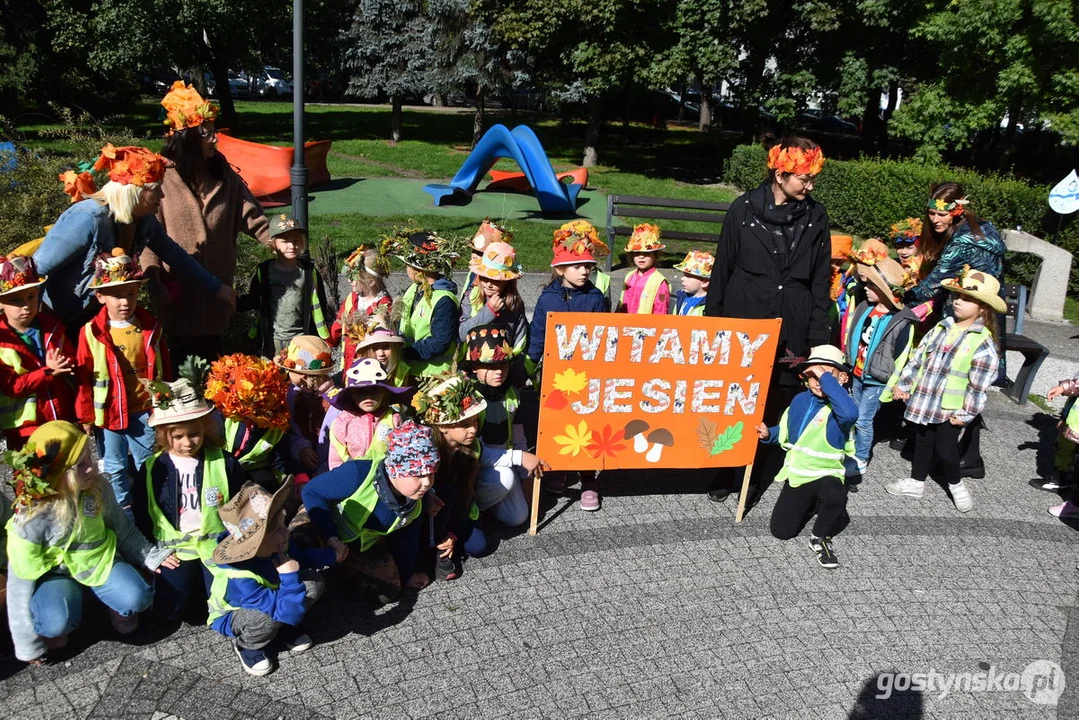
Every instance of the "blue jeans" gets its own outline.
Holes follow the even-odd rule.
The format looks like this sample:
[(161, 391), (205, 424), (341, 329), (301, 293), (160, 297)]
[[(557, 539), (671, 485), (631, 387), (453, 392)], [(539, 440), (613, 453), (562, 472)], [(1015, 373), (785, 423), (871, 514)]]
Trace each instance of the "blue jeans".
[(209, 598), (213, 578), (211, 573), (201, 561), (195, 560), (181, 561), (179, 568), (171, 569), (162, 566), (159, 573), (153, 577), (154, 593), (154, 611), (168, 621), (180, 620), (194, 592), (201, 597)]
[(131, 501), (127, 459), (129, 452), (133, 459), (136, 471), (140, 471), (146, 461), (151, 455), (154, 442), (154, 430), (148, 426), (149, 411), (129, 414), (129, 423), (127, 429), (115, 431), (95, 427), (94, 432), (98, 454), (103, 464), (103, 472), (114, 491), (118, 505), (130, 514)]
[[(83, 586), (67, 575), (48, 574), (39, 580), (30, 602), (31, 615), (35, 630), (41, 637), (53, 638), (68, 634), (80, 624), (82, 610)], [(146, 609), (150, 606), (153, 596), (152, 590), (134, 567), (122, 561), (116, 561), (105, 583), (90, 589), (105, 605), (125, 618)]]
[(884, 385), (863, 383), (862, 379), (855, 377), (852, 383), (852, 396), (858, 407), (859, 412), (858, 419), (855, 425), (855, 456), (865, 464), (869, 461), (872, 450), (874, 435), (874, 419), (881, 405), (880, 398), (884, 390)]

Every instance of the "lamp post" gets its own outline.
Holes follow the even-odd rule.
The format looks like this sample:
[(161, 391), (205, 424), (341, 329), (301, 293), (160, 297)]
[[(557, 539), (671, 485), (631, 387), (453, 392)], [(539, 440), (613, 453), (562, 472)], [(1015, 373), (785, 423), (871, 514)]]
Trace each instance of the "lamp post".
[(293, 0), (293, 118), (294, 130), (293, 135), (294, 153), (293, 164), (290, 171), (292, 214), (301, 227), (309, 231), (308, 218), (308, 198), (307, 193), (308, 171), (305, 165), (304, 152), (304, 41), (303, 0)]

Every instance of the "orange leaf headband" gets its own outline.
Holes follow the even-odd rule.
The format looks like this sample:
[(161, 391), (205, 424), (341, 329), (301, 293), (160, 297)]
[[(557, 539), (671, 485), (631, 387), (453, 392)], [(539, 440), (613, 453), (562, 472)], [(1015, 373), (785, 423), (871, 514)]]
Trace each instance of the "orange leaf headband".
[(147, 148), (135, 146), (115, 147), (110, 143), (103, 148), (100, 156), (93, 166), (93, 172), (107, 172), (109, 180), (123, 184), (133, 184), (139, 186), (161, 182), (168, 161)]
[(800, 175), (815, 175), (821, 172), (825, 159), (822, 151), (819, 147), (807, 150), (793, 146), (785, 148), (778, 144), (769, 149), (767, 168), (779, 170), (784, 173)]

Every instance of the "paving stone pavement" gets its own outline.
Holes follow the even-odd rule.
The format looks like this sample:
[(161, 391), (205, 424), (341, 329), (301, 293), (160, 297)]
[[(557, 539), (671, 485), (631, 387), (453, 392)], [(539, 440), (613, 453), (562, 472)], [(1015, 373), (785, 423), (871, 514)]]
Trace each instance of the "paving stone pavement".
[[(835, 572), (820, 569), (803, 537), (783, 543), (769, 536), (768, 517), (778, 491), (772, 487), (740, 526), (733, 523), (734, 501), (716, 505), (702, 496), (709, 478), (701, 471), (607, 474), (603, 510), (595, 514), (578, 512), (573, 491), (546, 509), (540, 535), (501, 537), (496, 553), (467, 562), (463, 577), (377, 611), (339, 589), (316, 606), (308, 627), (318, 644), (304, 655), (280, 658), (279, 670), (264, 679), (243, 675), (226, 642), (206, 628), (186, 626), (164, 638), (144, 629), (129, 643), (103, 632), (104, 616), (89, 611), (69, 653), (49, 667), (29, 669), (8, 657), (0, 660), (0, 716), (16, 718), (139, 718), (156, 720), (397, 717), (500, 718), (1079, 718), (1079, 619), (1076, 530), (1045, 513), (1054, 497), (1026, 485), (1051, 459), (1037, 444), (1052, 433), (1052, 418), (993, 393), (983, 445), (989, 478), (972, 482), (974, 510), (961, 516), (936, 484), (919, 501), (888, 496), (882, 484), (907, 472), (909, 465), (883, 443), (849, 507), (852, 522), (834, 543), (842, 564)], [(911, 692), (899, 677), (891, 698), (877, 699), (892, 673), (1020, 673), (1036, 659), (1059, 664), (1070, 682), (1056, 706), (1035, 704), (1021, 691)]]

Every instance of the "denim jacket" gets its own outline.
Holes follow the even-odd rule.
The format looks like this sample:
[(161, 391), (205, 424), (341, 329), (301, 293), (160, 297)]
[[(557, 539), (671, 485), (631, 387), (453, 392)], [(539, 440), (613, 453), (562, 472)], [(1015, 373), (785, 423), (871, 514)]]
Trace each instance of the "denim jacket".
[[(92, 296), (86, 288), (93, 275), (95, 257), (102, 252), (109, 252), (116, 246), (115, 223), (107, 206), (89, 198), (73, 205), (61, 215), (49, 231), (33, 257), (38, 273), (49, 276), (44, 288), (44, 299), (69, 331), (79, 329), (85, 322), (84, 314)], [(174, 269), (203, 287), (210, 293), (216, 293), (222, 284), (169, 237), (154, 215), (136, 218), (133, 246), (128, 254), (136, 259), (147, 246)]]

